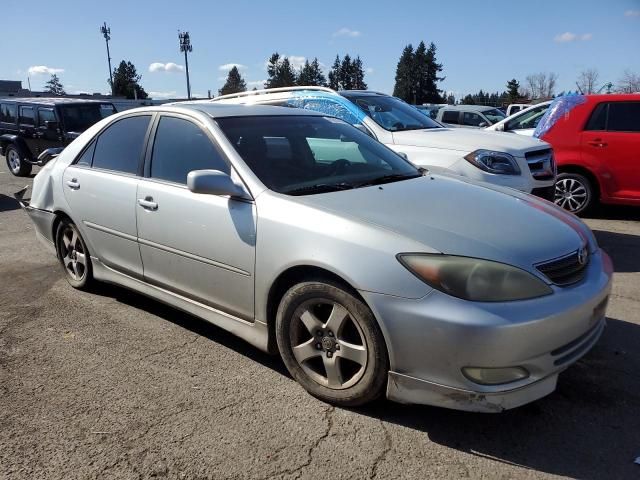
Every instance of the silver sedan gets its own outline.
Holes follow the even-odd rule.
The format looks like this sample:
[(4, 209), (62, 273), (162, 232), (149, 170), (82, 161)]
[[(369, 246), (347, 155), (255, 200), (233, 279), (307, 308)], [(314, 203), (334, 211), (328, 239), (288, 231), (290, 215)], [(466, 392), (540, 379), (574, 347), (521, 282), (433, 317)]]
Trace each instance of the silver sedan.
[(85, 132), (36, 175), (30, 200), (19, 199), (35, 223), (37, 235), (58, 259), (69, 284), (83, 290), (99, 279), (133, 289), (225, 328), (262, 350), (281, 355), (292, 376), (315, 397), (342, 406), (361, 405), (383, 395), (400, 402), (429, 404), (472, 411), (501, 411), (538, 399), (554, 390), (559, 373), (584, 355), (602, 335), (612, 273), (612, 264), (581, 220), (540, 199), (513, 190), (471, 183), (462, 179), (428, 174), (360, 131), (339, 120), (297, 109), (188, 103), (182, 105), (134, 109), (109, 117)]

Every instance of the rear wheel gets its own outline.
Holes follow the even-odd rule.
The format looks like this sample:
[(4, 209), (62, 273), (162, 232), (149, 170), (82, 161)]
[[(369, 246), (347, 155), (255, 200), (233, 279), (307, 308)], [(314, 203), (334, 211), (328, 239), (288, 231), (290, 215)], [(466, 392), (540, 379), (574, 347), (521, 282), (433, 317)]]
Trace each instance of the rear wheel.
[(27, 176), (31, 173), (32, 165), (26, 162), (24, 157), (17, 148), (17, 147), (13, 145), (9, 145), (6, 149), (5, 154), (7, 165), (9, 169), (14, 176), (22, 177)]
[(87, 289), (93, 281), (91, 259), (85, 244), (75, 224), (64, 218), (60, 223), (57, 229), (56, 240), (56, 246), (59, 259), (67, 280), (74, 288), (83, 289)]
[(310, 281), (293, 286), (283, 297), (278, 310), (276, 322), (276, 335), (279, 349), (284, 362), (292, 376), (311, 394), (327, 402), (342, 406), (356, 406), (370, 402), (382, 394), (386, 385), (389, 362), (383, 336), (372, 313), (364, 303), (337, 283), (319, 281)]
[(579, 215), (587, 211), (594, 204), (594, 189), (589, 179), (583, 175), (571, 172), (567, 172), (558, 174), (555, 189), (555, 204), (577, 215)]

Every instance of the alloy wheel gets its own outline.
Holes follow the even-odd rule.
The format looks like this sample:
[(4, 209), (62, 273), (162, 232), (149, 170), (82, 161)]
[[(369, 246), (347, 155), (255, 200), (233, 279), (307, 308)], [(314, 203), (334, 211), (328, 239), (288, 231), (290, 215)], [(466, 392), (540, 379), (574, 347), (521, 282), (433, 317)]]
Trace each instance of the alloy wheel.
[(77, 232), (73, 227), (68, 224), (62, 233), (60, 251), (62, 262), (68, 275), (73, 279), (77, 281), (81, 281), (87, 273), (87, 260), (83, 245)]
[(12, 147), (7, 153), (7, 161), (12, 173), (16, 175), (20, 172), (21, 162), (20, 157), (17, 151)]
[(324, 301), (312, 300), (302, 304), (296, 311), (290, 333), (291, 346), (296, 361), (306, 374), (318, 384), (331, 389), (340, 390), (348, 388), (356, 384), (365, 373), (368, 355), (364, 332), (345, 307), (333, 301)]
[(585, 207), (589, 200), (589, 194), (587, 188), (582, 182), (575, 178), (571, 177), (568, 177), (557, 180), (555, 188), (555, 204), (571, 212), (575, 212), (579, 211)]

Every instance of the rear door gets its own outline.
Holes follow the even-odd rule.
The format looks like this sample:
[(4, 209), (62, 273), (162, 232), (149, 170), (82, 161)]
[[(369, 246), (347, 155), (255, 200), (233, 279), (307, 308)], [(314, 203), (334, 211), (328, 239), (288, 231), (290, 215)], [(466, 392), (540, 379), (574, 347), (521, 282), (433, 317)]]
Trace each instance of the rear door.
[(37, 153), (38, 155), (43, 151), (49, 148), (61, 146), (62, 140), (59, 125), (59, 120), (57, 117), (53, 108), (45, 107), (38, 107), (37, 112), (38, 123), (37, 128)]
[(135, 277), (142, 278), (142, 264), (137, 239), (136, 212), (136, 196), (143, 159), (143, 155), (148, 136), (151, 114), (126, 116), (109, 125), (64, 172), (62, 188), (66, 199), (71, 209), (69, 213), (88, 241), (91, 255), (99, 258), (104, 264)]
[(640, 101), (621, 101), (619, 102), (603, 102), (596, 106), (581, 135), (581, 153), (583, 161), (587, 164), (596, 165), (600, 168), (601, 172), (602, 183), (611, 197), (627, 199), (640, 199)]
[(38, 139), (36, 127), (35, 114), (35, 108), (32, 106), (19, 105), (19, 134), (29, 150), (29, 153), (34, 160), (37, 155)]

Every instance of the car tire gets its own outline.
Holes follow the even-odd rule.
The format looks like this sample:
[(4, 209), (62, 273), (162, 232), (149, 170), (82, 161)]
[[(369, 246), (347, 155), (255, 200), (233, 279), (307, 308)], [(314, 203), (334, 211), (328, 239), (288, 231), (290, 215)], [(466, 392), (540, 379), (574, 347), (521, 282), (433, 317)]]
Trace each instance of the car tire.
[(8, 145), (5, 151), (5, 157), (7, 165), (11, 173), (15, 176), (20, 177), (24, 177), (30, 174), (32, 169), (32, 165), (26, 162), (24, 157), (21, 153), (19, 149), (14, 145)]
[(281, 300), (276, 317), (276, 337), (279, 350), (285, 364), (290, 373), (311, 395), (336, 406), (351, 407), (366, 404), (378, 398), (385, 389), (389, 367), (389, 360), (383, 335), (370, 309), (358, 298), (338, 283), (319, 279), (298, 284), (289, 289)]
[(93, 283), (92, 267), (90, 255), (83, 239), (79, 231), (74, 223), (67, 219), (62, 219), (59, 224), (56, 233), (56, 248), (59, 261), (67, 280), (72, 287), (82, 290), (88, 290)]
[(555, 196), (554, 203), (564, 209), (576, 215), (580, 215), (586, 212), (592, 207), (595, 202), (595, 191), (591, 181), (586, 176), (576, 173), (568, 172), (558, 174), (555, 186)]

